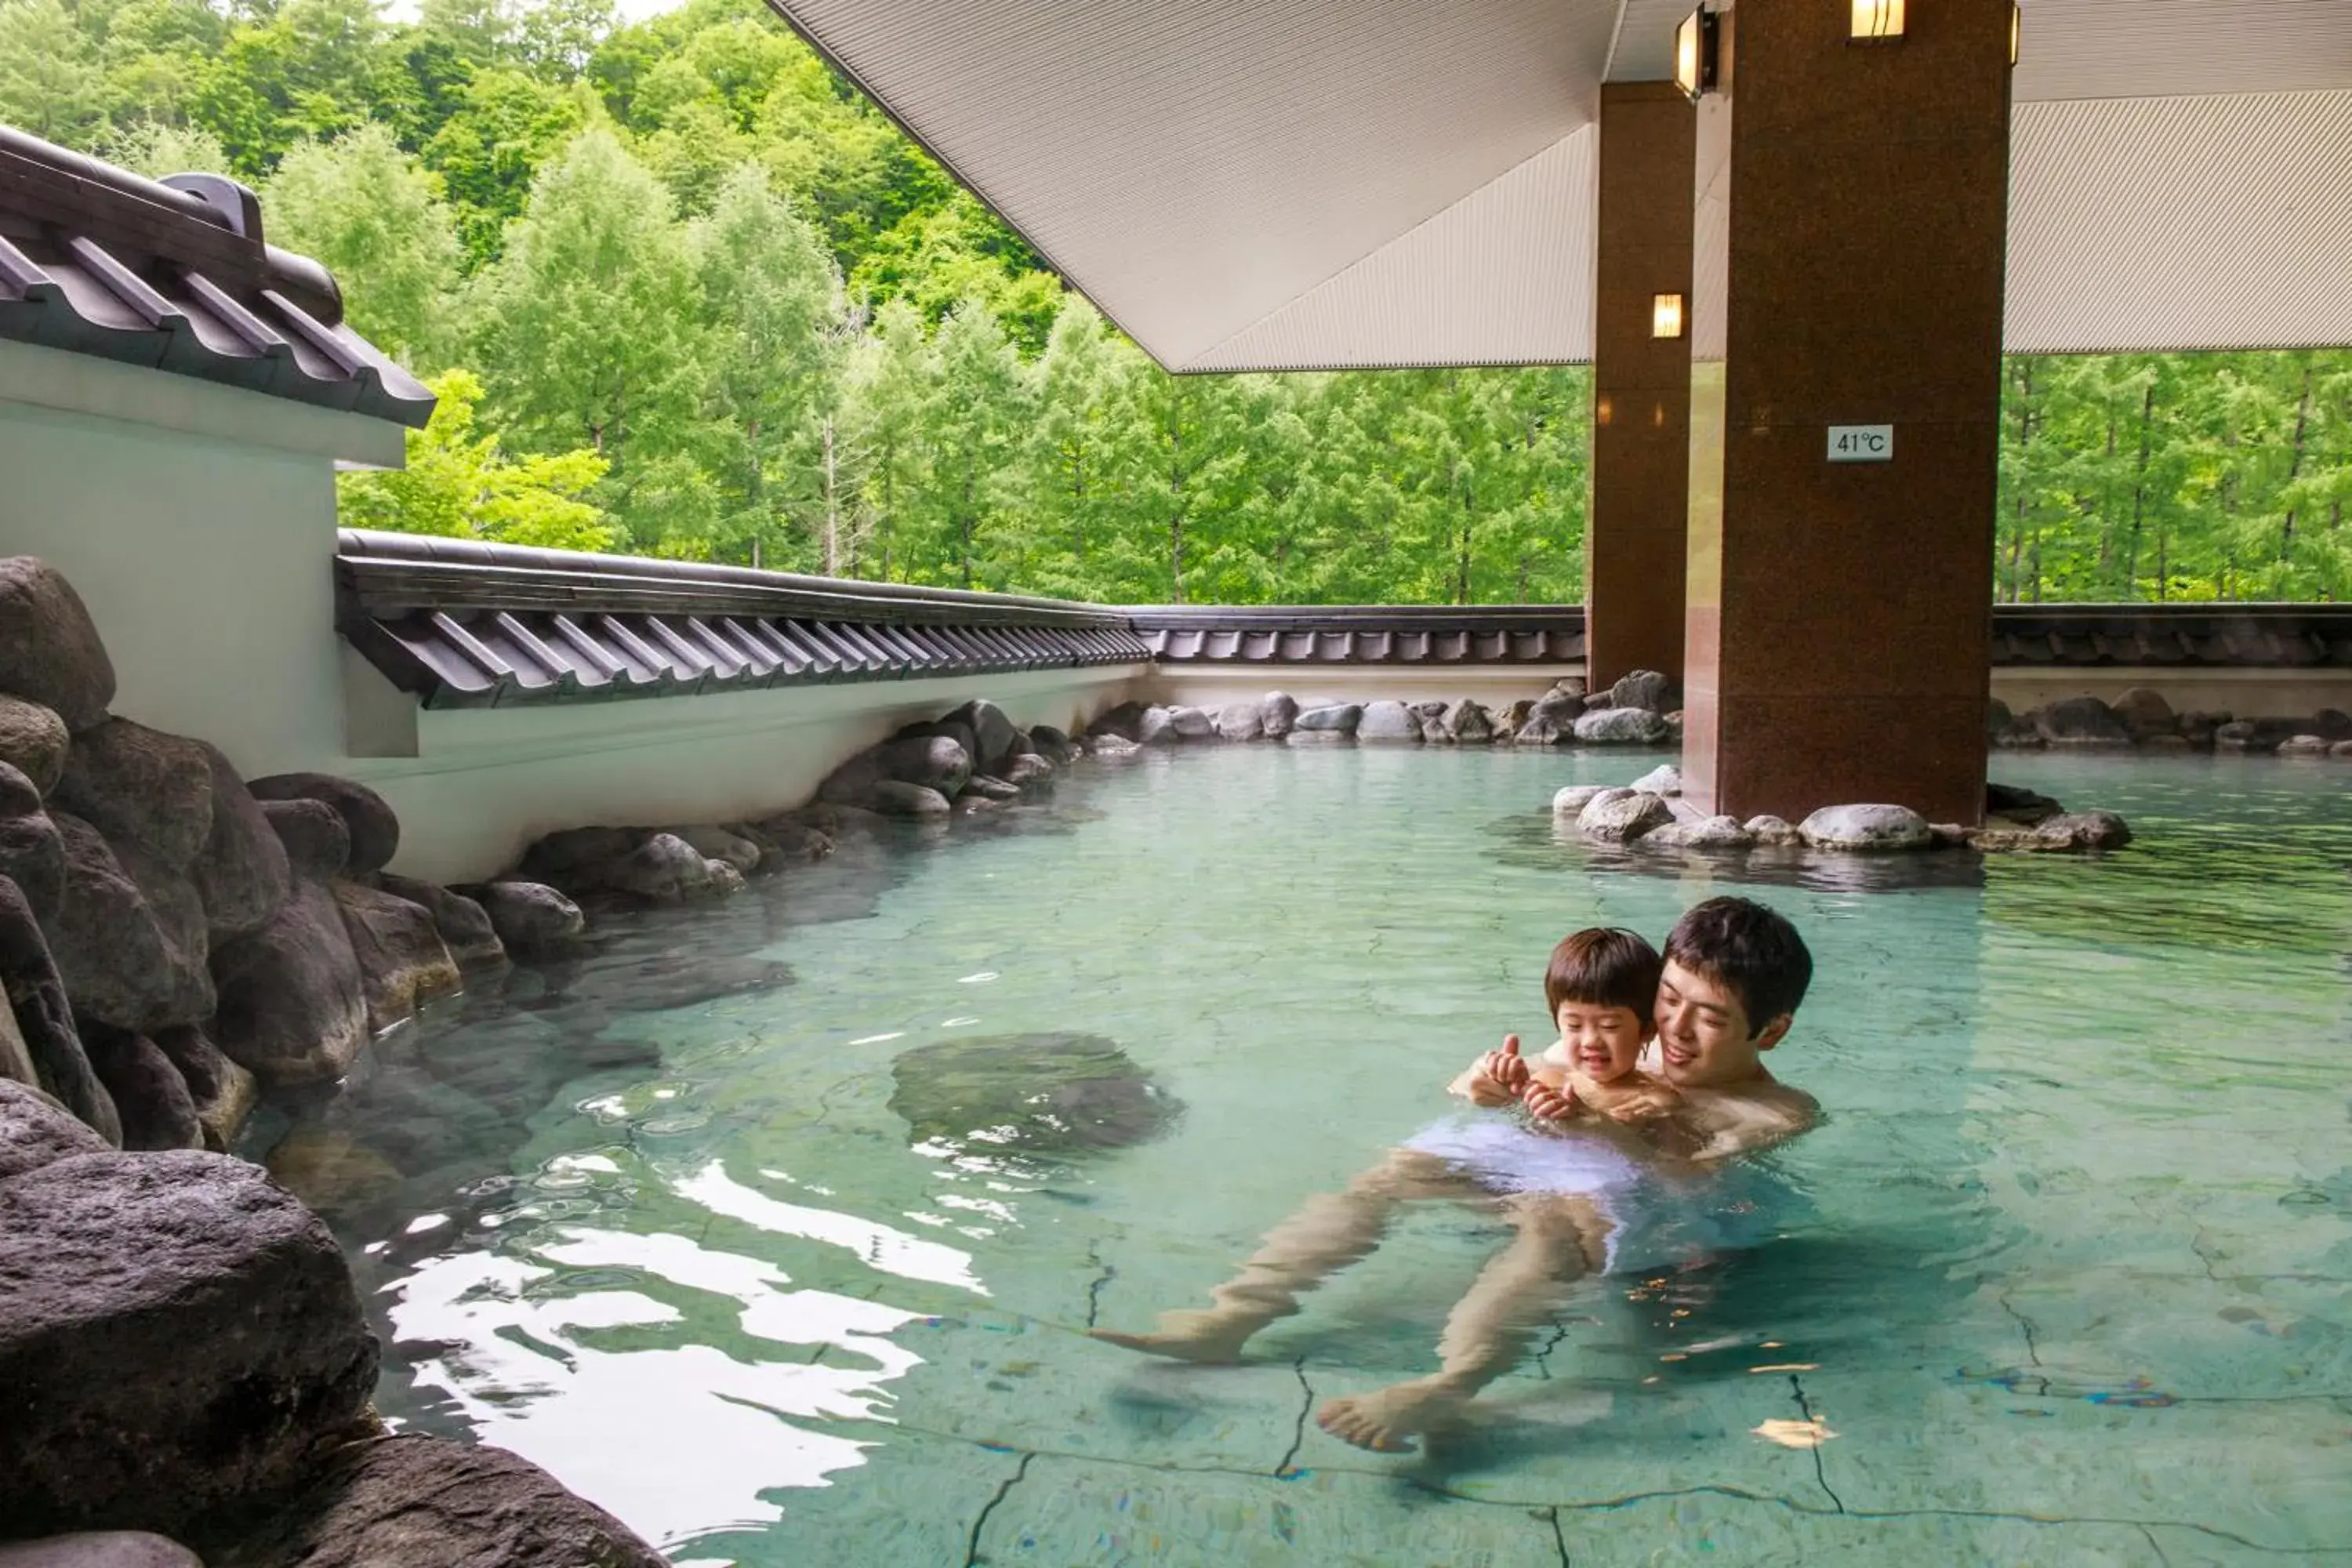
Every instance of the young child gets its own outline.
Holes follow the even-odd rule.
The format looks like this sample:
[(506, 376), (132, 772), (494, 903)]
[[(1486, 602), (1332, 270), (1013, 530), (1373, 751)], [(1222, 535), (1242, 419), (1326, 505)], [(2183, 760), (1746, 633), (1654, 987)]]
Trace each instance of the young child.
[[(1203, 1363), (1230, 1362), (1259, 1328), (1299, 1310), (1297, 1295), (1373, 1250), (1399, 1204), (1440, 1198), (1479, 1203), (1512, 1226), (1514, 1237), (1486, 1267), (1446, 1320), (1437, 1373), (1325, 1404), (1316, 1417), (1323, 1429), (1358, 1447), (1391, 1452), (1452, 1417), (1507, 1366), (1569, 1287), (1584, 1275), (1673, 1264), (1683, 1250), (1753, 1245), (1769, 1206), (1709, 1191), (1665, 1193), (1644, 1171), (1646, 1160), (1683, 1166), (1720, 1160), (1802, 1133), (1819, 1115), (1812, 1099), (1771, 1079), (1759, 1058), (1785, 1035), (1810, 981), (1811, 960), (1795, 929), (1774, 910), (1742, 899), (1715, 899), (1687, 910), (1670, 935), (1663, 960), (1630, 932), (1579, 932), (1556, 949), (1545, 991), (1562, 1040), (1532, 1064), (1519, 1059), (1514, 1038), (1454, 1080), (1458, 1094), (1491, 1110), (1517, 1101), (1548, 1124), (1539, 1131), (1492, 1118), (1439, 1123), (1357, 1177), (1344, 1192), (1316, 1196), (1270, 1234), (1235, 1278), (1212, 1290), (1213, 1308), (1163, 1312), (1154, 1333), (1092, 1332), (1134, 1349)], [(1661, 1068), (1655, 1079), (1622, 1062), (1654, 1028)], [(1639, 1001), (1644, 976), (1653, 988), (1649, 1007)]]

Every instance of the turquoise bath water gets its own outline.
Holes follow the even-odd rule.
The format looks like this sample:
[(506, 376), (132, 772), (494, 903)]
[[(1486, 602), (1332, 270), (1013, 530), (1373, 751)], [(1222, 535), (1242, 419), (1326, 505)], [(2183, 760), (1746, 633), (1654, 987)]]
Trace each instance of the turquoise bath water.
[[(323, 1121), (297, 1126), (274, 1163), (336, 1218), (389, 1345), (382, 1407), (409, 1427), (469, 1434), (534, 1458), (689, 1564), (877, 1564), (2188, 1563), (2303, 1562), (2352, 1554), (2352, 769), (2266, 760), (1999, 760), (1998, 776), (2128, 816), (2140, 842), (2106, 860), (1952, 857), (1876, 863), (1603, 855), (1556, 838), (1545, 804), (1559, 784), (1628, 778), (1656, 758), (1246, 747), (1082, 764), (1048, 803), (934, 839), (867, 840), (720, 907), (638, 921), (583, 971), (519, 976), (382, 1044), (376, 1076)], [(1479, 1215), (1434, 1206), (1260, 1337), (1237, 1368), (1162, 1364), (1082, 1336), (1202, 1300), (1266, 1228), (1443, 1111), (1443, 1081), (1508, 1030), (1538, 1035), (1542, 962), (1559, 933), (1596, 922), (1662, 933), (1687, 903), (1725, 889), (1762, 896), (1795, 918), (1817, 955), (1816, 987), (1772, 1066), (1829, 1107), (1828, 1123), (1770, 1161), (1801, 1195), (1755, 1251), (1580, 1289), (1460, 1432), (1410, 1457), (1359, 1452), (1316, 1429), (1316, 1405), (1433, 1369), (1437, 1326), (1498, 1235)], [(1118, 1135), (1042, 1151), (1013, 1132), (940, 1123), (919, 1099), (948, 1044), (1045, 1035), (1137, 1073), (1079, 1102)]]

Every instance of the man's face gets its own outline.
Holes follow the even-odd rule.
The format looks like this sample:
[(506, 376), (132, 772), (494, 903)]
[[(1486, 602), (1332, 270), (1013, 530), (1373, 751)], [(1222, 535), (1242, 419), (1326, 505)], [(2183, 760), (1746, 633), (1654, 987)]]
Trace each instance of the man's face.
[(1762, 1072), (1759, 1053), (1776, 1045), (1790, 1025), (1786, 1016), (1766, 1022), (1760, 1031), (1752, 1027), (1741, 1001), (1720, 982), (1669, 961), (1663, 971), (1655, 1013), (1664, 1078), (1677, 1088), (1709, 1088), (1737, 1084), (1755, 1079)]

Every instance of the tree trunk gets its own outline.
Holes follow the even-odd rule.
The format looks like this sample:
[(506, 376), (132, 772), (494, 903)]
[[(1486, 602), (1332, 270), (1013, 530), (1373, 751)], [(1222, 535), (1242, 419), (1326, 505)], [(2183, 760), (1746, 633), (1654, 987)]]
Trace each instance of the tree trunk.
[(840, 571), (835, 424), (829, 414), (823, 422), (825, 510), (822, 550), (822, 574), (828, 576), (837, 575)]
[[(2291, 461), (2287, 482), (2290, 488), (2298, 477), (2304, 455), (2312, 394), (2312, 372), (2307, 365), (2304, 372), (2303, 386), (2294, 433)], [(2283, 565), (2291, 562), (2296, 511), (2296, 508), (2291, 503), (2284, 513), (2281, 534), (2279, 560)]]
[(2155, 384), (2152, 376), (2144, 392), (2139, 446), (2133, 496), (2133, 510), (2126, 554), (2125, 576), (2130, 596), (2137, 597), (2137, 563), (2142, 534)]

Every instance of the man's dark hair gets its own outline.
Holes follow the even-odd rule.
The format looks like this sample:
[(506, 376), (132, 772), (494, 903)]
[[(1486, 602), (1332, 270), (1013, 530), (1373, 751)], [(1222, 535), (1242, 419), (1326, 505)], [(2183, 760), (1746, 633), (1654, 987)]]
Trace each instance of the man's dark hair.
[(1664, 960), (1716, 981), (1737, 996), (1747, 1014), (1750, 1034), (1761, 1031), (1771, 1020), (1794, 1012), (1805, 996), (1812, 973), (1812, 957), (1793, 924), (1774, 910), (1745, 898), (1719, 897), (1694, 905), (1679, 918), (1666, 940)]
[(1545, 994), (1549, 1016), (1556, 1020), (1562, 1003), (1571, 1001), (1594, 1005), (1624, 1007), (1633, 1011), (1645, 1035), (1653, 1029), (1655, 1001), (1664, 960), (1640, 934), (1622, 929), (1593, 928), (1573, 933), (1559, 942), (1550, 958), (1545, 979)]

